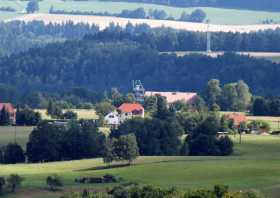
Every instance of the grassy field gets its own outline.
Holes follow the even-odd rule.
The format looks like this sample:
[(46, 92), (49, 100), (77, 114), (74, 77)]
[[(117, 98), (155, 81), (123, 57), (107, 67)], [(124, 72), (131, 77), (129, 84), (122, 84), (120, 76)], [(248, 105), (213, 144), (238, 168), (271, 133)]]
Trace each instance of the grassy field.
[(0, 21), (1, 21), (17, 17), (21, 16), (20, 15), (20, 14), (13, 12), (8, 12), (0, 11)]
[(6, 127), (0, 127), (0, 146), (4, 146), (9, 143), (14, 143), (15, 141), (15, 139), (18, 144), (20, 144), (24, 149), (28, 140), (29, 135), (31, 132), (33, 128), (34, 127), (12, 127), (8, 126)]
[[(233, 190), (240, 190), (253, 189), (261, 192), (269, 197), (276, 198), (280, 190), (280, 165), (279, 167), (280, 159), (279, 151), (280, 145), (280, 137), (266, 136), (244, 135), (242, 145), (236, 144), (235, 155), (228, 157), (142, 157), (137, 160), (136, 165), (130, 167), (118, 168), (103, 170), (91, 170), (95, 167), (104, 165), (101, 159), (95, 159), (75, 161), (40, 164), (4, 165), (0, 165), (0, 175), (6, 176), (12, 173), (18, 173), (24, 177), (23, 188), (15, 197), (29, 197), (25, 194), (33, 192), (37, 195), (32, 197), (41, 198), (46, 196), (44, 188), (45, 186), (45, 176), (52, 174), (57, 174), (61, 176), (66, 185), (63, 191), (68, 191), (72, 189), (95, 188), (105, 188), (101, 185), (88, 186), (90, 185), (76, 186), (73, 180), (75, 177), (86, 176), (100, 176), (109, 173), (123, 178), (125, 182), (137, 182), (141, 184), (152, 184), (163, 187), (175, 186), (181, 189), (187, 189), (197, 187), (211, 187), (216, 184), (229, 184)], [(56, 196), (49, 193), (48, 197), (56, 197)]]
[[(180, 16), (183, 11), (190, 13), (197, 8), (180, 8), (149, 4), (137, 3), (111, 2), (102, 2), (97, 0), (85, 1), (81, 2), (77, 1), (48, 0), (47, 0), (43, 0), (45, 1), (40, 2), (40, 13), (47, 13), (50, 7), (52, 6), (56, 9), (64, 10), (69, 11), (76, 10), (85, 11), (104, 12), (106, 11), (110, 13), (120, 13), (123, 9), (127, 9), (131, 10), (136, 8), (143, 7), (147, 10), (151, 9), (161, 9), (165, 10), (169, 14), (176, 18)], [(260, 23), (264, 20), (269, 19), (280, 22), (280, 17), (279, 13), (273, 12), (254, 11), (242, 10), (225, 9), (217, 8), (201, 8), (206, 12), (208, 17), (212, 23), (217, 24), (253, 24)], [(0, 0), (0, 6), (10, 6), (15, 8), (21, 12), (26, 5), (26, 1), (18, 1), (15, 3), (9, 0)]]

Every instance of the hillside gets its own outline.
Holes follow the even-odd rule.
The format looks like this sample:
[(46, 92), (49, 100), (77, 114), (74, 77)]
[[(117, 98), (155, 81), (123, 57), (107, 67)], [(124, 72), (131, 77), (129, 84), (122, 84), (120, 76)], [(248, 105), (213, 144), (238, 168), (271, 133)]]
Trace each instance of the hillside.
[[(69, 11), (77, 10), (80, 11), (106, 12), (111, 13), (119, 13), (125, 9), (132, 10), (137, 8), (142, 7), (147, 11), (150, 9), (154, 9), (165, 10), (167, 14), (172, 16), (176, 18), (179, 18), (183, 11), (190, 13), (199, 7), (195, 6), (188, 8), (172, 7), (170, 6), (140, 3), (114, 2), (110, 1), (100, 1), (96, 0), (86, 1), (74, 1), (70, 0), (66, 1), (58, 0), (45, 0), (40, 3), (40, 9), (39, 13), (47, 13), (52, 5), (55, 9)], [(272, 19), (275, 23), (280, 21), (280, 16), (278, 12), (244, 10), (219, 8), (207, 7), (201, 8), (206, 12), (207, 16), (213, 24), (227, 24), (231, 25), (234, 24), (238, 25), (245, 24), (258, 24), (263, 22), (263, 21)], [(14, 3), (15, 0), (3, 0), (0, 2), (0, 6), (9, 6), (17, 9), (17, 13), (0, 12), (0, 20), (3, 19), (13, 18), (19, 15), (22, 15), (21, 11), (26, 7), (26, 1), (17, 1), (17, 3)]]
[(78, 86), (87, 88), (96, 91), (100, 91), (109, 90), (113, 87), (117, 87), (121, 90), (126, 91), (130, 89), (131, 81), (135, 79), (140, 79), (145, 85), (146, 89), (161, 90), (200, 91), (210, 79), (215, 78), (220, 79), (223, 84), (240, 80), (244, 80), (249, 86), (254, 94), (268, 95), (271, 94), (275, 95), (280, 94), (279, 83), (280, 68), (279, 65), (271, 62), (232, 54), (227, 54), (213, 58), (201, 55), (194, 55), (181, 57), (177, 57), (173, 55), (160, 54), (155, 50), (144, 44), (138, 44), (132, 41), (119, 41), (117, 40), (100, 42), (90, 38), (86, 38), (80, 41), (69, 41), (65, 43), (52, 44), (40, 49), (32, 49), (24, 53), (1, 59), (0, 62), (0, 83), (14, 87), (19, 93), (26, 91), (35, 90), (55, 92)]
[[(109, 26), (112, 22), (121, 26), (121, 27), (125, 27), (129, 23), (134, 24), (132, 25), (147, 24), (153, 28), (163, 27), (161, 26), (182, 30), (193, 31), (206, 32), (208, 25), (204, 23), (181, 22), (177, 21), (160, 20), (142, 19), (131, 19), (115, 17), (99, 16), (70, 15), (45, 14), (31, 14), (18, 17), (12, 20), (18, 20), (27, 22), (36, 21), (42, 21), (46, 24), (55, 23), (62, 24), (71, 21), (76, 24), (81, 23), (87, 23), (93, 25), (99, 25), (100, 29), (104, 29)], [(280, 28), (280, 24), (261, 24), (257, 25), (210, 25), (210, 31), (215, 32), (232, 32), (247, 33), (256, 31), (267, 30), (269, 29), (274, 30)]]
[[(136, 161), (136, 165), (129, 167), (95, 170), (96, 168), (104, 165), (101, 159), (95, 159), (75, 161), (35, 164), (0, 165), (0, 174), (4, 176), (13, 173), (18, 173), (24, 177), (23, 185), (23, 189), (16, 194), (16, 197), (45, 197), (56, 198), (60, 194), (74, 190), (80, 190), (86, 188), (90, 189), (101, 190), (112, 185), (81, 184), (77, 185), (74, 181), (75, 177), (92, 176), (101, 176), (105, 174), (111, 174), (124, 178), (123, 183), (134, 182), (142, 184), (152, 184), (166, 188), (173, 186), (183, 189), (207, 187), (211, 187), (217, 184), (227, 184), (234, 190), (239, 190), (252, 189), (259, 192), (259, 191), (271, 198), (277, 198), (279, 190), (279, 164), (280, 160), (279, 155), (279, 138), (271, 136), (261, 136), (247, 135), (243, 137), (243, 144), (237, 144), (238, 138), (234, 138), (236, 149), (235, 155), (228, 157), (190, 157), (186, 156), (178, 157), (141, 157)], [(52, 192), (45, 190), (45, 178), (52, 174), (57, 174), (61, 176), (65, 185), (64, 191)]]

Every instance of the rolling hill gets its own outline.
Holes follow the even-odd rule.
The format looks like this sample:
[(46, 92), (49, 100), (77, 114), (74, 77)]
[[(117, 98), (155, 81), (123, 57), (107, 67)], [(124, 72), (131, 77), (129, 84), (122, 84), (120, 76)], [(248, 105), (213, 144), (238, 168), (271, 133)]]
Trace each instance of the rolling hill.
[[(278, 184), (280, 174), (279, 159), (279, 145), (280, 141), (279, 137), (247, 135), (243, 137), (243, 144), (237, 144), (239, 137), (233, 138), (236, 143), (236, 151), (234, 155), (229, 157), (190, 157), (186, 156), (178, 157), (140, 157), (134, 166), (118, 168), (95, 170), (95, 169), (104, 165), (101, 159), (94, 159), (51, 163), (33, 164), (0, 165), (0, 173), (3, 177), (12, 173), (17, 173), (24, 177), (23, 188), (16, 195), (16, 197), (34, 197), (38, 198), (45, 197), (54, 198), (63, 193), (75, 190), (80, 190), (85, 188), (99, 190), (109, 187), (113, 185), (95, 184), (77, 185), (74, 181), (75, 177), (92, 176), (101, 176), (105, 174), (111, 174), (123, 178), (123, 183), (134, 182), (141, 184), (153, 184), (157, 186), (166, 187), (174, 186), (180, 189), (184, 189), (205, 187), (210, 188), (217, 184), (225, 184), (230, 186), (234, 190), (241, 190), (250, 189), (261, 192), (271, 198), (277, 198), (280, 189)], [(65, 185), (64, 191), (50, 192), (45, 189), (45, 177), (54, 174), (61, 176)], [(14, 196), (6, 196), (10, 198)]]
[[(87, 1), (77, 1), (69, 0), (71, 1), (53, 0), (43, 0), (40, 4), (40, 9), (39, 13), (47, 13), (52, 5), (56, 9), (70, 11), (76, 10), (83, 11), (104, 12), (115, 13), (119, 13), (125, 9), (132, 10), (141, 7), (148, 11), (150, 9), (156, 9), (165, 10), (167, 14), (172, 16), (176, 18), (180, 17), (181, 13), (184, 11), (190, 13), (195, 9), (200, 8), (198, 7), (182, 8), (151, 4), (139, 3), (118, 2), (104, 1), (95, 0)], [(258, 24), (267, 19), (271, 19), (275, 22), (280, 22), (280, 16), (278, 12), (258, 11), (232, 9), (216, 8), (206, 7), (202, 8), (205, 11), (212, 24), (226, 24), (231, 25)], [(0, 6), (9, 6), (14, 8), (18, 10), (18, 13), (12, 13), (0, 12), (0, 19), (14, 18), (19, 15), (22, 15), (21, 11), (26, 7), (26, 1), (6, 0), (1, 0)], [(14, 1), (18, 3), (14, 3)]]
[[(192, 31), (206, 32), (208, 25), (204, 23), (197, 23), (185, 22), (162, 20), (140, 19), (130, 19), (117, 17), (97, 16), (73, 15), (44, 14), (29, 14), (25, 15), (12, 19), (17, 20), (28, 22), (35, 21), (42, 21), (46, 24), (55, 23), (62, 24), (71, 21), (76, 24), (81, 23), (85, 23), (99, 25), (100, 29), (104, 29), (112, 23), (117, 24), (124, 28), (129, 22), (134, 25), (143, 24), (148, 24), (151, 28), (162, 27), (162, 26), (166, 27), (183, 30)], [(255, 25), (210, 25), (210, 31), (215, 32), (232, 32), (247, 33), (251, 32), (271, 29), (274, 30), (280, 28), (280, 24), (259, 24)]]

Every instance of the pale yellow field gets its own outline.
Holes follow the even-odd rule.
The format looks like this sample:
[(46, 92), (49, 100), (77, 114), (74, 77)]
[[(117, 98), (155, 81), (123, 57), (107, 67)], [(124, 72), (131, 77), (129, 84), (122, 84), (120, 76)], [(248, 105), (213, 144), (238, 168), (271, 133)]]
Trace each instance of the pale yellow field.
[[(248, 56), (260, 59), (264, 59), (269, 60), (273, 62), (278, 63), (280, 62), (280, 53), (278, 52), (234, 52), (237, 54), (241, 55)], [(173, 53), (180, 57), (181, 56), (189, 55), (194, 54), (200, 54), (210, 56), (215, 58), (219, 56), (224, 54), (224, 52), (220, 51), (213, 51), (209, 53), (208, 53), (204, 51), (177, 51), (175, 52), (162, 52), (162, 54), (166, 54), (165, 53), (169, 54), (173, 54)]]
[[(203, 23), (197, 23), (174, 21), (162, 20), (140, 19), (129, 19), (116, 17), (98, 16), (73, 15), (67, 15), (45, 14), (39, 13), (37, 14), (30, 14), (21, 16), (13, 19), (14, 20), (19, 20), (27, 22), (34, 21), (42, 21), (46, 24), (53, 23), (59, 23), (57, 24), (65, 23), (70, 21), (76, 24), (79, 23), (83, 23), (94, 24), (98, 25), (102, 29), (108, 27), (112, 22), (121, 26), (121, 27), (125, 27), (129, 23), (134, 25), (146, 23), (153, 28), (162, 27), (162, 26), (177, 29), (192, 31), (198, 31), (203, 32), (207, 31), (207, 24)], [(246, 25), (216, 25), (212, 24), (210, 27), (210, 31), (215, 32), (240, 32), (242, 33), (256, 31), (271, 29), (275, 30), (276, 28), (280, 28), (280, 24), (268, 24)]]
[(272, 131), (279, 131), (280, 129), (280, 117), (263, 116), (248, 116), (248, 120), (250, 121), (254, 120), (258, 120), (265, 121), (269, 123)]

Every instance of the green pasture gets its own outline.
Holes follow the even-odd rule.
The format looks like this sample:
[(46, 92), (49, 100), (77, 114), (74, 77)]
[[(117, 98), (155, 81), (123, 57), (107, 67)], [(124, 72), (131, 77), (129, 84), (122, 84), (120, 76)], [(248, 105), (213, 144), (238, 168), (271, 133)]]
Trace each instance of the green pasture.
[(18, 16), (20, 16), (20, 14), (13, 12), (8, 12), (0, 11), (0, 21), (6, 20), (14, 18)]
[[(94, 0), (86, 1), (76, 1), (68, 0), (70, 1), (54, 0), (43, 0), (40, 4), (40, 12), (47, 13), (52, 5), (56, 9), (68, 11), (76, 10), (83, 11), (105, 12), (114, 13), (120, 13), (123, 9), (127, 9), (132, 10), (141, 7), (145, 8), (146, 10), (153, 9), (161, 9), (165, 10), (169, 14), (176, 18), (180, 16), (183, 11), (190, 13), (196, 8), (181, 8), (150, 4), (138, 3), (115, 2)], [(258, 11), (240, 10), (231, 9), (213, 8), (201, 8), (206, 12), (208, 17), (212, 23), (217, 24), (253, 24), (260, 23), (267, 19), (272, 19), (277, 22), (280, 22), (280, 17), (279, 13), (275, 12)], [(20, 13), (26, 5), (26, 1), (8, 0), (0, 0), (0, 6), (8, 6), (16, 8)], [(5, 19), (10, 16), (1, 17), (0, 18)]]
[[(242, 139), (242, 144), (235, 143), (235, 155), (227, 157), (160, 157), (142, 157), (138, 159), (134, 165), (130, 167), (118, 168), (103, 170), (92, 170), (96, 167), (104, 165), (101, 159), (94, 159), (75, 161), (36, 164), (0, 165), (0, 175), (6, 176), (12, 173), (17, 173), (23, 176), (24, 180), (22, 189), (17, 196), (22, 198), (24, 194), (24, 189), (31, 189), (28, 191), (36, 191), (44, 189), (45, 185), (45, 179), (47, 175), (56, 174), (62, 177), (63, 181), (66, 185), (64, 188), (65, 191), (70, 188), (82, 189), (85, 188), (104, 188), (109, 186), (95, 185), (78, 185), (74, 183), (74, 177), (91, 176), (100, 176), (106, 174), (112, 174), (123, 178), (124, 182), (136, 182), (142, 184), (153, 184), (157, 186), (166, 187), (174, 186), (180, 189), (186, 189), (202, 187), (209, 188), (216, 184), (227, 184), (234, 190), (256, 190), (261, 192), (269, 197), (276, 198), (280, 190), (279, 181), (280, 183), (280, 154), (279, 150), (280, 146), (280, 137), (269, 136), (244, 135)], [(232, 137), (236, 143), (238, 138)], [(49, 196), (56, 197), (57, 193)]]
[(9, 126), (5, 127), (6, 126), (1, 126), (0, 129), (0, 146), (4, 146), (8, 144), (8, 143), (12, 143), (16, 142), (22, 146), (24, 149), (26, 146), (26, 144), (28, 140), (29, 135), (31, 132), (33, 128), (34, 127), (22, 127), (16, 126), (18, 127), (13, 126)]

